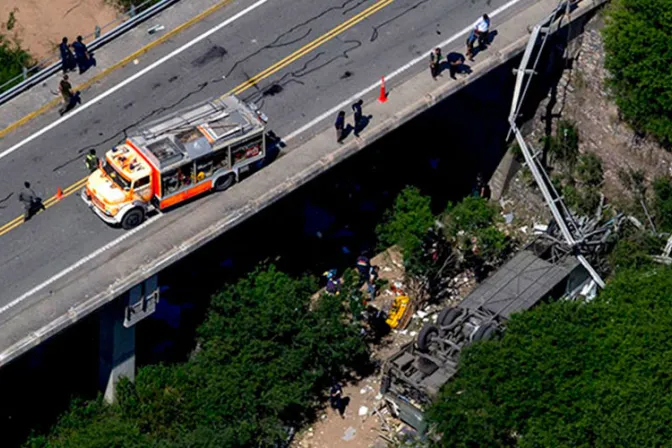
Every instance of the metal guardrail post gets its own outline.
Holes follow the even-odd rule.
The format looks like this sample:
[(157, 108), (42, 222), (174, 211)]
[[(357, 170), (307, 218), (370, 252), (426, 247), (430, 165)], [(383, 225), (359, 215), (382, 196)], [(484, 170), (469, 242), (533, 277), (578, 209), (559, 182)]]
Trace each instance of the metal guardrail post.
[(24, 66), (22, 66), (22, 75), (24, 80), (26, 80), (28, 77), (28, 69)]
[(100, 37), (101, 34), (101, 30), (100, 26), (96, 25), (94, 31), (94, 36), (96, 39)]

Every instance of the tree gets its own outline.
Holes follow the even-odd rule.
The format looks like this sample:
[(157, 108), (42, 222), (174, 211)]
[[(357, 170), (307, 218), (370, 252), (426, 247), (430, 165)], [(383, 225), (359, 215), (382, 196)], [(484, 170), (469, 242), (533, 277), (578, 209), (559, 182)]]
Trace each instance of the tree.
[(672, 3), (667, 0), (616, 0), (609, 6), (607, 24), (604, 31), (606, 55), (605, 66), (610, 74), (608, 83), (614, 93), (616, 102), (623, 116), (638, 130), (652, 134), (668, 145), (672, 140), (672, 72), (669, 67), (672, 56)]
[(444, 226), (444, 233), (448, 240), (455, 242), (457, 248), (461, 251), (463, 256), (468, 263), (475, 266), (486, 264), (497, 264), (510, 248), (510, 239), (495, 226), (501, 220), (497, 208), (485, 199), (480, 197), (468, 196), (456, 204), (450, 203), (442, 217), (442, 222)]
[(312, 277), (292, 278), (271, 266), (254, 272), (214, 296), (206, 319), (199, 329), (200, 348), (187, 364), (150, 366), (140, 368), (135, 383), (123, 382), (119, 385), (118, 403), (110, 407), (98, 402), (76, 405), (62, 417), (48, 435), (30, 438), (27, 447), (85, 447), (208, 446), (225, 447), (272, 446), (287, 436), (287, 427), (299, 427), (311, 419), (332, 379), (365, 365), (368, 359), (367, 348), (356, 325), (349, 318), (340, 296), (324, 295), (313, 301), (312, 296), (318, 285)]
[(576, 447), (665, 446), (672, 440), (672, 397), (669, 392), (672, 385), (672, 311), (672, 272), (671, 268), (657, 267), (649, 271), (621, 271), (597, 297), (589, 303), (565, 301), (546, 304), (513, 316), (502, 339), (474, 344), (462, 353), (457, 375), (445, 385), (430, 413), (430, 419), (442, 437), (437, 447)]
[(653, 183), (654, 197), (654, 204), (656, 220), (658, 226), (658, 230), (669, 233), (672, 232), (672, 179), (668, 176), (662, 176), (656, 178)]
[(379, 240), (384, 247), (398, 245), (404, 253), (411, 253), (421, 246), (423, 238), (434, 222), (435, 218), (431, 209), (431, 198), (422, 195), (419, 189), (408, 185), (399, 194), (396, 198), (393, 207), (386, 211), (382, 224), (377, 226), (376, 231)]

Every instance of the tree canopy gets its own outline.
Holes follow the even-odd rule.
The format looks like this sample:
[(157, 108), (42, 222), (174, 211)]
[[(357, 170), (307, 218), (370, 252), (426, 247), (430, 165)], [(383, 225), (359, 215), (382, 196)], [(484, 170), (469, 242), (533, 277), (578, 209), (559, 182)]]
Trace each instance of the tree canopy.
[(672, 438), (672, 374), (672, 269), (658, 266), (648, 271), (620, 271), (592, 303), (562, 301), (544, 305), (512, 317), (502, 339), (475, 344), (462, 353), (458, 374), (444, 388), (429, 415), (443, 439), (436, 445), (446, 447), (575, 447), (666, 446)]
[(638, 130), (650, 133), (668, 144), (672, 143), (672, 72), (669, 67), (672, 60), (672, 3), (668, 0), (614, 0), (608, 10), (608, 21), (604, 32), (607, 55), (605, 65), (610, 73), (609, 83), (615, 95), (616, 102), (623, 116), (633, 124)]
[(32, 437), (25, 446), (33, 447), (95, 448), (100, 447), (225, 447), (270, 446), (286, 437), (288, 427), (298, 427), (310, 419), (332, 379), (365, 364), (368, 359), (367, 349), (357, 326), (351, 322), (339, 296), (327, 295), (311, 300), (318, 284), (311, 278), (292, 278), (272, 267), (260, 269), (214, 296), (208, 316), (199, 329), (200, 347), (189, 362), (183, 364), (140, 367), (135, 384), (125, 381), (119, 384), (117, 405), (107, 406), (100, 400), (88, 403), (76, 402), (47, 435)]

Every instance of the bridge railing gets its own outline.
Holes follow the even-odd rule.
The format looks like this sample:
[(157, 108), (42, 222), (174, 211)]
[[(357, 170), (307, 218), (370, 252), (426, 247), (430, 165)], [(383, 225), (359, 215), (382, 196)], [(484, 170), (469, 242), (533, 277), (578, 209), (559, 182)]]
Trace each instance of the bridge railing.
[[(137, 6), (133, 5), (114, 20), (102, 26), (96, 25), (94, 31), (84, 37), (84, 41), (94, 38), (87, 46), (90, 51), (98, 49), (135, 26), (178, 0), (146, 0)], [(8, 101), (23, 92), (40, 83), (60, 70), (62, 66), (59, 52), (55, 51), (52, 55), (40, 61), (32, 67), (22, 69), (22, 73), (0, 85), (0, 105)]]

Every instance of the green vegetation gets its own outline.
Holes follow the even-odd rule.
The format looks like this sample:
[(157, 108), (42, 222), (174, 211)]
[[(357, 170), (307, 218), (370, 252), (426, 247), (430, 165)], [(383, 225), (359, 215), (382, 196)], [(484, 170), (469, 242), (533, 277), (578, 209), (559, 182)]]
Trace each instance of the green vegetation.
[[(28, 52), (22, 48), (18, 42), (0, 34), (0, 86), (14, 78), (22, 74), (22, 67), (29, 67), (35, 63)], [(1, 92), (12, 87), (11, 85), (0, 90)]]
[(444, 232), (449, 241), (454, 242), (457, 248), (463, 255), (470, 266), (477, 267), (484, 265), (494, 265), (501, 261), (510, 249), (510, 239), (495, 226), (501, 220), (497, 207), (480, 197), (469, 196), (456, 204), (449, 204), (443, 216)]
[(162, 0), (107, 0), (108, 3), (114, 6), (121, 11), (124, 12), (128, 11), (132, 6), (138, 6), (143, 5), (143, 10), (152, 5), (157, 3)]
[(610, 73), (609, 83), (622, 114), (637, 130), (652, 134), (666, 144), (672, 143), (672, 72), (669, 67), (672, 56), (672, 3), (668, 0), (614, 0), (609, 7), (607, 25), (603, 31), (607, 54), (605, 65)]
[(405, 256), (410, 256), (419, 251), (422, 245), (423, 238), (434, 223), (435, 218), (431, 209), (431, 198), (423, 196), (418, 188), (410, 186), (403, 189), (397, 197), (391, 209), (387, 210), (383, 219), (383, 223), (377, 226), (376, 231), (381, 245), (381, 249), (395, 245), (399, 246)]
[(544, 145), (546, 153), (550, 155), (552, 162), (562, 165), (567, 171), (571, 172), (575, 165), (579, 155), (579, 135), (578, 130), (575, 124), (566, 120), (562, 120), (558, 122), (556, 131), (554, 135), (549, 136), (544, 138)]
[(571, 208), (583, 214), (588, 215), (594, 214), (599, 204), (600, 198), (600, 187), (603, 181), (603, 169), (601, 160), (595, 153), (590, 152), (581, 155), (579, 158), (572, 175), (568, 176), (566, 183), (561, 189), (566, 204)]
[(149, 366), (139, 369), (135, 384), (126, 381), (119, 384), (117, 405), (107, 406), (100, 400), (88, 403), (76, 402), (47, 435), (33, 436), (25, 446), (50, 448), (139, 447), (267, 447), (284, 438), (288, 427), (299, 427), (314, 417), (314, 412), (332, 380), (368, 363), (368, 352), (357, 325), (353, 324), (339, 296), (324, 295), (314, 302), (310, 300), (318, 285), (313, 278), (291, 278), (272, 267), (260, 269), (214, 296), (206, 319), (199, 329), (199, 347), (187, 364)]
[(672, 233), (672, 179), (666, 175), (655, 179), (653, 183), (654, 199), (654, 206), (656, 221), (660, 231)]
[(672, 427), (669, 423), (672, 407), (670, 367), (672, 363), (672, 270), (658, 266), (649, 272), (621, 271), (595, 299), (588, 303), (564, 301), (544, 305), (512, 317), (503, 339), (476, 344), (466, 349), (461, 358), (457, 376), (445, 386), (429, 415), (443, 439), (435, 445), (442, 447), (623, 447), (666, 446), (672, 438)]

